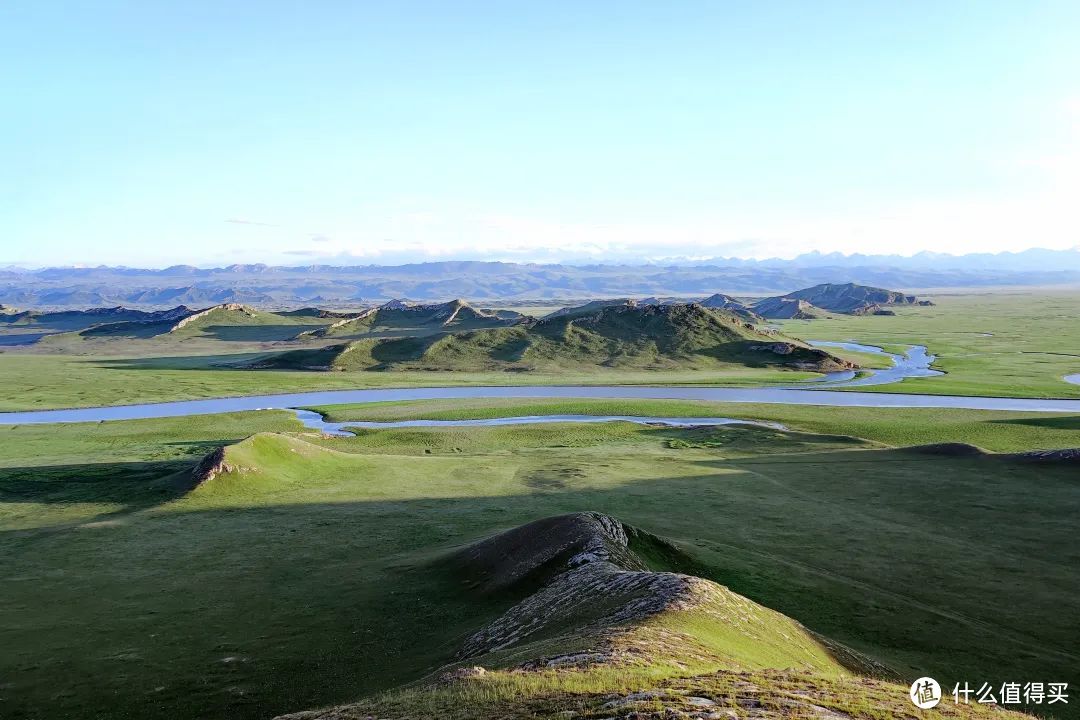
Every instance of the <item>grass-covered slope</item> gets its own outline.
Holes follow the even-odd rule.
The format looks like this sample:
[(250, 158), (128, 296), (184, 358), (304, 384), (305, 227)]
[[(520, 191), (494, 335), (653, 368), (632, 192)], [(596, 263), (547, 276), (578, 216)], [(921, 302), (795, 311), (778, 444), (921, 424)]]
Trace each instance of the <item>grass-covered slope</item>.
[(42, 311), (34, 310), (0, 312), (0, 326), (25, 326), (58, 332), (64, 332), (84, 330), (98, 326), (114, 324), (167, 322), (177, 320), (195, 311), (182, 305), (168, 310), (146, 311), (117, 306), (84, 310)]
[(703, 307), (714, 308), (726, 311), (749, 322), (760, 322), (763, 318), (746, 304), (728, 295), (720, 293), (717, 293), (699, 302)]
[(393, 301), (326, 326), (306, 333), (299, 338), (345, 338), (378, 335), (426, 334), (503, 326), (512, 323), (515, 316), (474, 308), (462, 299), (456, 299), (448, 302), (433, 304), (421, 304)]
[(754, 312), (766, 319), (812, 319), (826, 316), (827, 312), (823, 309), (815, 306), (804, 300), (786, 297), (774, 297), (760, 300), (752, 306)]
[[(815, 670), (813, 675), (784, 673), (803, 651), (757, 664), (738, 629), (779, 630), (800, 638), (776, 612), (911, 679), (927, 673), (947, 684), (973, 676), (997, 683), (1017, 677), (1076, 676), (1077, 587), (1072, 546), (1078, 502), (1074, 466), (980, 456), (949, 456), (883, 448), (851, 438), (748, 428), (680, 429), (611, 424), (371, 431), (336, 440), (284, 432), (299, 426), (284, 412), (181, 419), (3, 428), (0, 449), (0, 561), (5, 569), (0, 596), (0, 671), (4, 717), (88, 717), (257, 718), (350, 702), (434, 675), (446, 666), (485, 664), (492, 672), (473, 680), (379, 696), (379, 717), (444, 717), (478, 707), (486, 718), (565, 710), (609, 717), (635, 691), (657, 692), (657, 697), (628, 701), (627, 710), (655, 711), (658, 703), (691, 710), (687, 697), (705, 697), (742, 715), (808, 694), (813, 704), (880, 719), (907, 703), (905, 688)], [(490, 584), (484, 579), (506, 574), (481, 568), (460, 551), (532, 521), (586, 511), (600, 512), (636, 529), (626, 545), (651, 573), (675, 572), (720, 584), (757, 606), (726, 595), (720, 610), (738, 608), (769, 623), (718, 627), (694, 613), (652, 614), (612, 640), (653, 641), (653, 631), (696, 638), (667, 656), (682, 664), (598, 666), (515, 672), (488, 652), (484, 660), (457, 656), (467, 641), (552, 583), (548, 573)], [(221, 446), (216, 475), (192, 476), (197, 459)], [(503, 651), (508, 655), (565, 634), (554, 626)], [(701, 645), (714, 666), (695, 660)]]
[[(808, 674), (824, 681), (852, 677), (853, 672), (879, 676), (889, 671), (854, 652), (829, 643), (789, 618), (761, 606), (716, 583), (664, 567), (690, 562), (673, 543), (598, 512), (581, 512), (538, 520), (474, 543), (441, 560), (477, 596), (512, 593), (525, 596), (519, 602), (465, 638), (452, 661), (429, 676), (420, 686), (341, 708), (301, 714), (293, 718), (392, 717), (488, 718), (493, 717), (588, 717), (595, 711), (617, 709), (620, 713), (685, 709), (707, 718), (724, 706), (740, 707), (728, 697), (666, 697), (652, 688), (672, 679), (721, 671), (727, 674), (773, 670), (795, 678)], [(771, 685), (760, 690), (759, 703), (778, 700)]]
[(825, 283), (789, 293), (786, 297), (807, 301), (813, 305), (831, 311), (852, 314), (858, 314), (873, 306), (904, 305), (913, 305), (919, 302), (916, 296), (882, 288), (850, 283), (835, 284), (831, 283)]
[(753, 304), (753, 311), (768, 319), (811, 319), (825, 316), (831, 312), (851, 315), (890, 314), (884, 307), (911, 305), (930, 305), (929, 301), (920, 301), (914, 296), (895, 291), (852, 283), (835, 284), (825, 283), (795, 291), (782, 296), (765, 298)]
[(385, 339), (369, 339), (308, 351), (295, 351), (259, 359), (253, 366), (263, 368), (322, 368), (337, 370), (503, 370), (524, 371), (591, 366), (595, 367), (641, 369), (706, 368), (733, 364), (757, 367), (773, 366), (822, 371), (851, 367), (850, 363), (795, 340), (761, 330), (726, 312), (708, 309), (695, 304), (655, 305), (643, 306), (624, 304), (602, 307), (592, 311), (552, 316), (538, 321), (517, 323), (511, 326), (453, 334)]
[(226, 303), (198, 310), (181, 306), (169, 311), (145, 314), (135, 319), (104, 322), (77, 332), (52, 336), (43, 344), (49, 347), (62, 348), (76, 346), (79, 341), (102, 343), (111, 339), (122, 340), (154, 339), (156, 345), (183, 347), (185, 341), (196, 340), (259, 343), (277, 342), (291, 339), (299, 333), (310, 331), (340, 320), (338, 313), (306, 310), (277, 313), (261, 311), (242, 304)]

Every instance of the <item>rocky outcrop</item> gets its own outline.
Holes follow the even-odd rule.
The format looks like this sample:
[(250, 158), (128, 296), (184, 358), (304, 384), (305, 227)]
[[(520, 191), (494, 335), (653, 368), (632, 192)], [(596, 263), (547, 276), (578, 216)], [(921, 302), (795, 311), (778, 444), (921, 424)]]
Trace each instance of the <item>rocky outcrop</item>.
[(799, 347), (792, 343), (786, 342), (776, 342), (767, 344), (755, 345), (751, 346), (749, 350), (756, 351), (765, 351), (780, 355), (790, 355)]
[[(838, 647), (787, 617), (763, 607), (711, 581), (687, 574), (649, 570), (636, 551), (648, 548), (650, 558), (679, 556), (675, 545), (598, 512), (581, 512), (536, 521), (484, 539), (448, 556), (456, 577), (475, 578), (476, 591), (489, 593), (540, 586), (521, 601), (467, 638), (454, 662), (398, 695), (392, 693), (353, 705), (282, 716), (291, 720), (356, 720), (451, 717), (459, 720), (489, 718), (686, 718), (730, 720), (798, 717), (831, 720), (871, 716), (836, 713), (836, 707), (864, 708), (867, 694), (896, 699), (895, 705), (906, 712), (906, 689), (877, 679), (851, 677), (845, 667), (881, 678), (888, 671), (850, 649)], [(646, 672), (617, 674), (610, 690), (601, 689), (605, 674), (584, 675), (615, 667)], [(745, 648), (750, 648), (752, 669), (740, 666)], [(573, 673), (592, 678), (577, 691)], [(722, 668), (705, 674), (687, 673), (691, 667)], [(759, 665), (766, 656), (776, 665)], [(840, 696), (839, 683), (849, 683)]]
[(229, 312), (240, 313), (252, 317), (257, 316), (257, 311), (244, 305), (236, 303), (224, 303), (195, 312), (184, 317), (174, 324), (167, 332), (175, 332), (198, 320), (218, 312)]
[(378, 310), (378, 308), (370, 308), (357, 314), (347, 315), (323, 327), (299, 333), (294, 339), (299, 340), (325, 337), (334, 335), (337, 331), (364, 320), (374, 315)]
[(1068, 448), (1066, 449), (1040, 450), (1034, 450), (1012, 454), (1007, 457), (1025, 461), (1040, 462), (1057, 462), (1080, 463), (1080, 448)]
[(789, 358), (791, 367), (819, 372), (828, 372), (840, 370), (850, 370), (859, 369), (859, 365), (851, 361), (840, 358), (818, 348), (810, 348), (790, 342), (774, 342), (770, 343), (753, 345), (748, 349), (758, 352), (766, 352)]
[(226, 447), (219, 447), (206, 455), (191, 472), (191, 477), (194, 488), (222, 474), (231, 472), (237, 469), (226, 461)]

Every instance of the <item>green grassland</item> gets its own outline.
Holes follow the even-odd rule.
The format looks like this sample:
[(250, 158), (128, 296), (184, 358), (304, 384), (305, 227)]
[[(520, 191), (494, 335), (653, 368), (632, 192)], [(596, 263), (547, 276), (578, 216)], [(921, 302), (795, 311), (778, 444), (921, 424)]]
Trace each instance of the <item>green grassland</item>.
[[(674, 429), (621, 424), (362, 431), (354, 438), (331, 439), (304, 433), (289, 413), (274, 412), (78, 425), (0, 427), (0, 658), (0, 715), (6, 717), (257, 717), (354, 700), (419, 678), (450, 660), (463, 638), (518, 600), (513, 595), (475, 596), (439, 561), (448, 551), (494, 532), (547, 516), (586, 510), (603, 512), (676, 542), (694, 571), (889, 666), (903, 677), (931, 674), (950, 686), (953, 681), (1078, 678), (1079, 556), (1073, 540), (1080, 497), (1075, 464), (890, 448), (910, 441), (983, 438), (983, 444), (1013, 450), (994, 422), (1046, 447), (1059, 446), (1073, 419), (1040, 415), (1051, 423), (1027, 424), (1027, 415), (952, 412), (937, 416), (893, 410), (812, 414), (813, 408), (787, 408), (806, 415), (785, 420), (809, 433), (748, 428)], [(210, 448), (229, 443), (230, 471), (193, 488), (187, 469)], [(445, 414), (451, 407), (392, 404), (356, 410), (371, 417)], [(731, 415), (728, 407), (669, 402), (667, 412)], [(524, 679), (493, 679), (488, 698), (522, 691)], [(462, 404), (458, 413), (519, 412), (518, 406)], [(657, 669), (653, 682), (679, 683), (680, 670)], [(634, 678), (589, 679), (609, 689)], [(583, 406), (561, 403), (558, 412), (577, 412)]]
[(337, 389), (477, 385), (586, 385), (619, 384), (631, 385), (674, 384), (742, 386), (792, 383), (821, 376), (815, 373), (780, 369), (727, 366), (709, 370), (633, 371), (594, 368), (554, 373), (456, 372), (451, 374), (421, 371), (335, 373), (298, 370), (243, 370), (220, 367), (222, 363), (254, 359), (255, 355), (186, 356), (137, 358), (75, 357), (64, 355), (43, 355), (0, 352), (0, 385), (7, 390), (0, 398), (0, 411), (129, 404), (133, 403)]
[(332, 421), (458, 420), (541, 415), (609, 415), (647, 417), (719, 417), (776, 422), (801, 432), (852, 436), (899, 447), (937, 443), (966, 443), (993, 452), (1020, 452), (1036, 449), (1080, 448), (1080, 416), (1064, 413), (1007, 412), (954, 409), (835, 407), (669, 400), (631, 399), (536, 399), (467, 399), (383, 402), (363, 404), (311, 407)]
[(860, 388), (873, 391), (1018, 397), (1080, 397), (1080, 385), (1065, 384), (1062, 377), (1080, 370), (1080, 291), (1029, 291), (944, 294), (929, 296), (937, 304), (932, 307), (893, 306), (896, 316), (848, 316), (833, 314), (828, 319), (775, 321), (788, 334), (811, 340), (854, 340), (865, 344), (890, 346), (920, 344), (939, 357), (932, 366), (947, 373), (940, 377), (911, 379), (895, 385)]

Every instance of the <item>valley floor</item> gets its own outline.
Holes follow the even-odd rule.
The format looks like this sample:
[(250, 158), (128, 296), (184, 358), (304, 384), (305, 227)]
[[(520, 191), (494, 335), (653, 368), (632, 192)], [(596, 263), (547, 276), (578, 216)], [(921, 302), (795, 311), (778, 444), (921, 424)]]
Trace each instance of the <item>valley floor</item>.
[[(1054, 680), (1079, 677), (1080, 557), (1073, 541), (1080, 499), (1075, 462), (986, 455), (957, 445), (913, 450), (894, 446), (964, 440), (1001, 451), (1064, 446), (1077, 429), (1074, 417), (992, 413), (740, 407), (744, 411), (771, 410), (791, 431), (736, 427), (701, 429), (652, 428), (626, 424), (361, 431), (355, 438), (329, 439), (305, 433), (287, 412), (269, 412), (81, 425), (0, 427), (0, 624), (0, 716), (11, 717), (259, 717), (347, 702), (419, 679), (452, 659), (465, 638), (521, 598), (508, 595), (476, 597), (440, 561), (447, 553), (486, 535), (544, 517), (587, 510), (602, 512), (673, 541), (685, 555), (680, 567), (657, 566), (711, 579), (885, 665), (905, 679), (930, 673), (950, 688), (954, 681)], [(567, 405), (477, 403), (461, 406), (402, 404), (329, 409), (338, 418), (566, 411)], [(228, 444), (224, 472), (193, 488), (190, 469), (206, 452)], [(648, 414), (703, 414), (699, 404), (652, 402)], [(651, 680), (657, 686), (678, 682), (679, 671), (668, 669)], [(610, 404), (580, 402), (577, 411), (611, 411)], [(713, 404), (708, 414), (729, 415), (734, 408)], [(874, 717), (894, 716), (885, 706)]]

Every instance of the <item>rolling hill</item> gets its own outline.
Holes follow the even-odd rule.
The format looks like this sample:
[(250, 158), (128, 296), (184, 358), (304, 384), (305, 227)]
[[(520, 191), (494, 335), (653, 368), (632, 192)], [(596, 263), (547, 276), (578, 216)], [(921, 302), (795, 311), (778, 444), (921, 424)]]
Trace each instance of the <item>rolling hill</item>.
[(704, 307), (724, 310), (749, 322), (758, 322), (762, 320), (762, 316), (753, 310), (746, 304), (728, 295), (717, 293), (701, 301), (700, 304)]
[(500, 312), (478, 309), (461, 299), (456, 299), (445, 303), (422, 304), (396, 300), (345, 318), (324, 327), (303, 333), (298, 339), (346, 337), (387, 334), (428, 334), (436, 332), (456, 331), (508, 325), (521, 317), (518, 313), (504, 311)]
[(780, 296), (765, 298), (752, 305), (753, 311), (767, 319), (810, 319), (823, 316), (830, 312), (855, 315), (874, 314), (891, 314), (885, 307), (899, 305), (932, 305), (929, 301), (919, 300), (916, 296), (890, 290), (851, 283), (838, 284), (825, 283), (799, 290)]
[(812, 319), (826, 316), (828, 312), (823, 309), (819, 308), (804, 300), (785, 297), (776, 297), (763, 299), (753, 305), (753, 311), (761, 317), (767, 319)]
[[(883, 666), (813, 633), (795, 621), (708, 580), (683, 573), (650, 569), (650, 565), (677, 565), (688, 561), (675, 544), (601, 513), (581, 512), (534, 521), (484, 539), (441, 559), (477, 595), (512, 594), (524, 599), (465, 638), (454, 658), (415, 687), (349, 706), (283, 716), (295, 720), (428, 717), (452, 718), (589, 717), (597, 710), (635, 718), (727, 718), (720, 708), (739, 708), (766, 698), (803, 717), (829, 717), (821, 701), (845, 712), (868, 700), (893, 696), (886, 705), (900, 708), (907, 697), (903, 687), (871, 678), (889, 674)], [(594, 692), (575, 692), (567, 682)]]
[(263, 357), (244, 366), (250, 368), (352, 370), (434, 369), (443, 370), (499, 370), (520, 371), (582, 367), (658, 369), (675, 368), (707, 368), (731, 363), (758, 367), (773, 366), (822, 371), (853, 367), (850, 363), (781, 335), (761, 330), (726, 312), (708, 309), (695, 304), (649, 305), (619, 304), (521, 322), (509, 326), (455, 333), (361, 340), (328, 347), (292, 351)]
[(28, 326), (61, 332), (82, 330), (96, 326), (117, 323), (139, 323), (162, 322), (179, 319), (194, 311), (182, 306), (162, 311), (147, 311), (118, 306), (95, 308), (84, 310), (43, 311), (36, 310), (14, 311), (0, 313), (0, 322), (12, 326)]
[(136, 319), (98, 324), (78, 332), (81, 339), (105, 339), (112, 338), (135, 339), (166, 338), (180, 340), (196, 338), (248, 342), (272, 342), (289, 340), (301, 332), (317, 328), (334, 321), (339, 314), (327, 311), (311, 309), (279, 313), (261, 311), (242, 304), (225, 303), (198, 310), (194, 310), (182, 305), (167, 311), (145, 313)]

